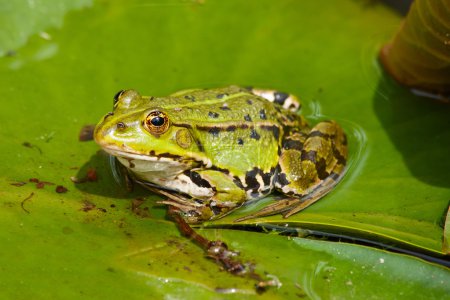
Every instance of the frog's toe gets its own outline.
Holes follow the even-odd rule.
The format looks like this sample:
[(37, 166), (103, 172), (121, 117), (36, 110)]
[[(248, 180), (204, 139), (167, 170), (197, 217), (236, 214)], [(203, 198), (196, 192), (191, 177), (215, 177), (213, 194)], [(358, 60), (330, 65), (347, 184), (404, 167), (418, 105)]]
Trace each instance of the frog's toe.
[(278, 214), (283, 214), (289, 212), (291, 208), (297, 204), (300, 200), (301, 199), (293, 198), (289, 198), (285, 199), (279, 200), (277, 202), (267, 206), (256, 212), (245, 216), (234, 220), (234, 222), (239, 222), (260, 217), (264, 217), (273, 215)]

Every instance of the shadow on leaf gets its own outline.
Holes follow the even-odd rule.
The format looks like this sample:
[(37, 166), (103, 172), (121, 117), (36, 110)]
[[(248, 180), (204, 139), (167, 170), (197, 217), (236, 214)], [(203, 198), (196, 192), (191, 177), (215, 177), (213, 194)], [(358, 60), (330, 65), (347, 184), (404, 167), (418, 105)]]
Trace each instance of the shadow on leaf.
[(408, 90), (400, 87), (390, 79), (384, 78), (379, 82), (374, 100), (374, 109), (377, 116), (392, 142), (403, 157), (405, 163), (412, 175), (421, 181), (434, 186), (450, 188), (450, 182), (448, 175), (450, 168), (450, 160), (447, 155), (450, 148), (450, 105), (441, 103), (431, 99), (415, 96)]

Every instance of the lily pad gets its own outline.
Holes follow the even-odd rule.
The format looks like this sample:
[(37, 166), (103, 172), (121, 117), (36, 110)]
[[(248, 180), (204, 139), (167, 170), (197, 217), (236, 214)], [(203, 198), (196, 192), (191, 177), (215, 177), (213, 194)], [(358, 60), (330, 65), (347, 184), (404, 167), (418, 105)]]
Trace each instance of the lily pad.
[[(447, 174), (450, 167), (447, 156), (450, 140), (448, 107), (413, 96), (386, 77), (377, 65), (378, 48), (394, 34), (402, 18), (382, 5), (363, 1), (273, 1), (151, 0), (77, 2), (60, 0), (62, 9), (51, 10), (44, 1), (27, 1), (39, 6), (33, 13), (33, 22), (16, 22), (28, 8), (18, 1), (2, 0), (0, 19), (9, 26), (0, 26), (0, 52), (7, 55), (0, 58), (0, 74), (2, 89), (0, 171), (0, 237), (3, 242), (0, 252), (0, 295), (4, 298), (206, 298), (234, 298), (365, 298), (369, 295), (380, 298), (442, 298), (449, 294), (450, 278), (448, 269), (415, 258), (357, 245), (286, 237), (273, 234), (207, 228), (233, 225), (236, 218), (256, 210), (272, 199), (247, 206), (224, 218), (207, 224), (201, 232), (212, 239), (221, 239), (240, 252), (243, 259), (254, 263), (258, 272), (276, 276), (283, 285), (257, 296), (250, 279), (230, 276), (205, 257), (199, 248), (180, 236), (174, 224), (166, 219), (164, 207), (155, 205), (157, 197), (140, 190), (130, 194), (115, 182), (106, 157), (94, 142), (78, 142), (79, 129), (98, 120), (112, 107), (112, 96), (122, 88), (134, 88), (147, 95), (165, 95), (184, 88), (225, 86), (231, 84), (250, 85), (294, 92), (303, 100), (303, 114), (313, 123), (326, 118), (337, 119), (349, 133), (350, 151), (349, 167), (343, 180), (331, 193), (308, 209), (286, 220), (278, 216), (246, 221), (250, 225), (262, 223), (300, 229), (310, 229), (377, 240), (440, 257), (449, 251), (442, 244), (450, 190)], [(89, 171), (92, 179), (82, 183), (72, 182), (84, 178)]]

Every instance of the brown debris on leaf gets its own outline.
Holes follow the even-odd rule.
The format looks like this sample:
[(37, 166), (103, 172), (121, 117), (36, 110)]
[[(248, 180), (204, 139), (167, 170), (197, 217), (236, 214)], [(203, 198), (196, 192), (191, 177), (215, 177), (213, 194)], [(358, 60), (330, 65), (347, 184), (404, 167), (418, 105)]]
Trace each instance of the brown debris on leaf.
[(17, 181), (18, 182), (13, 182), (9, 184), (17, 187), (19, 187), (24, 186), (26, 183), (27, 182)]
[(79, 141), (89, 141), (93, 140), (93, 136), (95, 127), (95, 125), (86, 125), (82, 127), (79, 134)]
[(23, 200), (22, 200), (21, 204), (21, 208), (27, 213), (29, 214), (30, 212), (24, 207), (25, 203), (26, 202), (30, 200), (34, 195), (34, 193), (33, 191), (30, 195)]
[(274, 277), (269, 280), (264, 280), (260, 275), (256, 273), (254, 264), (241, 262), (238, 257), (239, 253), (233, 250), (229, 250), (227, 245), (220, 240), (212, 241), (197, 233), (186, 221), (181, 215), (180, 209), (172, 206), (168, 206), (168, 214), (176, 223), (182, 235), (191, 240), (203, 249), (208, 258), (212, 259), (226, 271), (236, 276), (246, 277), (256, 281), (255, 288), (257, 293), (262, 293), (269, 287), (274, 286), (279, 287), (281, 284), (278, 279)]
[(32, 149), (33, 149), (33, 148), (38, 150), (41, 155), (43, 153), (41, 149), (39, 149), (41, 148), (37, 146), (33, 144), (32, 144), (29, 142), (24, 142), (23, 141), (22, 146)]
[(36, 188), (38, 189), (42, 189), (43, 188), (47, 185), (55, 185), (54, 183), (46, 181), (41, 181), (37, 178), (31, 178), (30, 177), (29, 182), (35, 183), (36, 184)]
[(57, 193), (65, 193), (69, 190), (67, 188), (61, 185), (58, 185), (55, 190)]
[(136, 198), (131, 201), (131, 209), (134, 214), (138, 216), (143, 218), (147, 218), (150, 217), (149, 210), (148, 212), (148, 207), (141, 207), (142, 204), (146, 202), (145, 201), (143, 198)]
[(82, 177), (83, 178), (78, 178), (74, 176), (73, 176), (70, 178), (72, 182), (76, 183), (76, 184), (88, 182), (94, 182), (98, 180), (97, 172), (95, 168), (89, 168), (87, 171), (86, 176)]
[(92, 210), (96, 208), (96, 205), (93, 203), (87, 200), (83, 201), (83, 206), (80, 210), (84, 211), (85, 212), (91, 211)]

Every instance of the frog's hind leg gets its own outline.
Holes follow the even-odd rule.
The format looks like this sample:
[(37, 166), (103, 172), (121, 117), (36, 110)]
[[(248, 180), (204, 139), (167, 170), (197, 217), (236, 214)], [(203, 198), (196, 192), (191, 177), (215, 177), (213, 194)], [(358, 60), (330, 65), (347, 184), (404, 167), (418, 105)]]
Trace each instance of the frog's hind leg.
[(271, 102), (276, 103), (280, 105), (284, 108), (294, 112), (300, 111), (301, 105), (300, 100), (294, 95), (274, 90), (263, 89), (251, 88), (247, 88), (250, 92), (267, 100)]
[(241, 221), (252, 218), (282, 213), (286, 218), (304, 209), (317, 201), (334, 187), (342, 176), (344, 172), (347, 156), (347, 144), (346, 137), (340, 126), (333, 121), (326, 121), (318, 124), (307, 134), (306, 138), (298, 134), (286, 137), (284, 142), (279, 164), (280, 168), (276, 183), (276, 188), (290, 197), (272, 204), (253, 214), (237, 220)]

